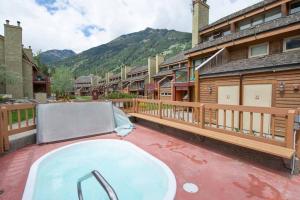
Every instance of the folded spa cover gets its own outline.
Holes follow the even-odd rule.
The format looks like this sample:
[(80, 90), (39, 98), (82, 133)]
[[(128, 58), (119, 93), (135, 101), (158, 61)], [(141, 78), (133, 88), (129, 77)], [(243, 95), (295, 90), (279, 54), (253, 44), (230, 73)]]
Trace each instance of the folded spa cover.
[(37, 143), (45, 143), (74, 138), (98, 134), (113, 132), (117, 127), (116, 122), (115, 124), (114, 110), (111, 102), (88, 102), (84, 103), (63, 103), (43, 104), (39, 104), (37, 108)]

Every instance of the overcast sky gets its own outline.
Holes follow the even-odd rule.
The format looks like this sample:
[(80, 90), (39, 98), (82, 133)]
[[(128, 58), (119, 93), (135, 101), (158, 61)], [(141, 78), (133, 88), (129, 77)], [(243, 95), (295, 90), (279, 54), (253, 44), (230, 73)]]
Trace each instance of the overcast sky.
[[(71, 49), (78, 53), (89, 48), (108, 42), (121, 35), (142, 30), (148, 27), (174, 29), (180, 31), (191, 32), (191, 0), (25, 0), (0, 0), (0, 21), (4, 24), (6, 19), (9, 19), (11, 24), (16, 24), (17, 20), (21, 21), (21, 25), (23, 29), (23, 42), (25, 46), (31, 45), (35, 52), (39, 50), (45, 51), (51, 49)], [(207, 0), (210, 7), (210, 23), (233, 12), (241, 9), (260, 1), (261, 0)], [(0, 34), (3, 35), (3, 27), (1, 24), (0, 29)]]

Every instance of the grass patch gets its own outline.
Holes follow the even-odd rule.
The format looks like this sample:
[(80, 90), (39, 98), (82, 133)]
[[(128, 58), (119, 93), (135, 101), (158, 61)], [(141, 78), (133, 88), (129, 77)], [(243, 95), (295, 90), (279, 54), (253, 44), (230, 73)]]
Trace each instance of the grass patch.
[[(17, 111), (12, 111), (12, 122), (13, 124), (18, 122), (18, 115)], [(20, 115), (21, 121), (25, 121), (26, 119), (26, 112), (25, 110), (21, 110), (20, 113)], [(28, 119), (32, 119), (33, 117), (33, 113), (32, 109), (28, 109)]]
[(83, 101), (84, 100), (85, 101), (92, 100), (92, 96), (75, 96), (76, 101), (77, 100), (79, 100)]

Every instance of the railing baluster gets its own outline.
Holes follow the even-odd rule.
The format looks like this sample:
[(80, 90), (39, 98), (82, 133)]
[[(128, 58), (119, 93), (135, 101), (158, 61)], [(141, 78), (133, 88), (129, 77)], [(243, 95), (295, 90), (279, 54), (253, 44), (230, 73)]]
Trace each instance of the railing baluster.
[(9, 119), (9, 130), (12, 130), (12, 111), (10, 110), (8, 111)]
[(219, 111), (220, 110), (216, 109), (216, 128), (219, 128)]
[(18, 108), (17, 113), (18, 127), (19, 128), (21, 128), (21, 116), (20, 111)]
[(35, 125), (36, 124), (35, 117), (35, 107), (33, 107), (32, 110), (32, 114), (33, 124)]
[(212, 109), (210, 107), (209, 112), (209, 127), (212, 127)]
[(226, 111), (224, 108), (223, 113), (223, 129), (226, 129)]
[(263, 133), (264, 123), (264, 113), (260, 113), (260, 137), (263, 137)]
[(272, 139), (276, 138), (275, 137), (275, 117), (272, 113), (271, 118), (271, 123), (272, 129), (271, 127), (272, 131), (271, 130), (272, 133)]
[(231, 110), (231, 130), (234, 131), (234, 110)]
[(190, 120), (190, 114), (189, 107), (186, 107), (187, 121), (189, 124)]
[(26, 127), (30, 126), (29, 125), (28, 118), (28, 109), (25, 109), (25, 115), (26, 123)]
[(244, 134), (243, 127), (243, 122), (244, 124), (243, 119), (243, 111), (241, 111), (240, 113), (239, 111), (240, 119), (240, 123), (239, 121), (240, 127), (239, 126), (240, 129), (240, 133), (243, 134)]
[(253, 132), (253, 112), (250, 112), (250, 130), (249, 131), (251, 135), (255, 134)]

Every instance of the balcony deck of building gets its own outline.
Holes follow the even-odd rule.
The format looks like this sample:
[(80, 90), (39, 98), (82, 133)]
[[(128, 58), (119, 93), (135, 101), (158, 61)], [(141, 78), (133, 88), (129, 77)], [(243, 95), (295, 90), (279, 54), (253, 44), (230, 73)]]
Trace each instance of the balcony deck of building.
[[(241, 149), (209, 140), (202, 141), (198, 140), (191, 140), (180, 138), (170, 135), (136, 124), (136, 128), (131, 134), (124, 138), (120, 138), (113, 133), (111, 134), (43, 145), (31, 145), (0, 157), (0, 190), (5, 191), (0, 195), (0, 199), (5, 199), (16, 200), (21, 198), (31, 164), (40, 157), (50, 151), (62, 146), (84, 140), (91, 140), (109, 138), (126, 140), (135, 144), (164, 162), (171, 168), (176, 177), (177, 185), (176, 200), (223, 199), (287, 199), (291, 200), (298, 199), (300, 191), (300, 176), (290, 176), (289, 171), (284, 166), (280, 159), (261, 154), (259, 159), (255, 159), (253, 155), (258, 153)], [(188, 193), (183, 190), (183, 184), (189, 182), (196, 184), (200, 190), (196, 193)]]

